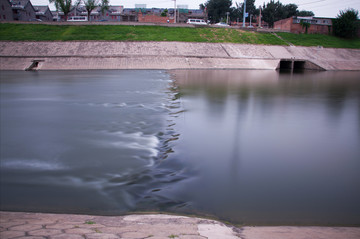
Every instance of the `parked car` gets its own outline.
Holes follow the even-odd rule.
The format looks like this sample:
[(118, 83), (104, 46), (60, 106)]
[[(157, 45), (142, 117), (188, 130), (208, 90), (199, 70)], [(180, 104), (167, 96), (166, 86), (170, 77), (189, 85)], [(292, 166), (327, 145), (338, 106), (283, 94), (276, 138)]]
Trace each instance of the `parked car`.
[(207, 25), (207, 23), (202, 19), (188, 19), (187, 24), (191, 24), (202, 25)]
[(223, 22), (220, 22), (213, 25), (225, 27), (231, 26)]

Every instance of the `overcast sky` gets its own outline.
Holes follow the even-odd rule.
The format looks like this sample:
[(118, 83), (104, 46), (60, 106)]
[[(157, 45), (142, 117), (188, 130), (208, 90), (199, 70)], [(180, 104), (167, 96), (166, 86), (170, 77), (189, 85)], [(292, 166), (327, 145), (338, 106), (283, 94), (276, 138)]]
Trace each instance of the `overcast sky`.
[[(340, 10), (344, 10), (349, 8), (353, 8), (359, 11), (360, 9), (360, 0), (280, 0), (281, 3), (286, 4), (293, 3), (298, 5), (299, 10), (306, 10), (313, 11), (317, 17), (336, 17)], [(121, 5), (127, 8), (134, 8), (136, 4), (146, 4), (147, 9), (148, 8), (156, 7), (161, 8), (173, 8), (175, 2), (171, 0), (110, 0), (110, 5)], [(198, 9), (200, 4), (205, 2), (208, 0), (176, 0), (176, 5), (186, 5), (192, 9)], [(51, 9), (54, 10), (55, 8), (54, 6), (49, 4), (47, 0), (31, 0), (33, 5), (49, 5)], [(265, 2), (265, 4), (271, 0), (256, 0), (255, 4), (257, 7)], [(241, 3), (244, 1), (238, 1), (232, 0), (233, 4), (235, 5), (235, 2)]]

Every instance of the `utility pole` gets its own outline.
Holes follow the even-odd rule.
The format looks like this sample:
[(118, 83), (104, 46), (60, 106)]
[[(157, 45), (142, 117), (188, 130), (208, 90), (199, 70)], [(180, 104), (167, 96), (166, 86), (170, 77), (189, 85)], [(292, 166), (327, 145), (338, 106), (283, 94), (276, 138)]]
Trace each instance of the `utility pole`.
[(227, 17), (226, 22), (226, 24), (229, 24), (229, 14), (231, 13), (227, 12), (226, 13)]
[(258, 27), (261, 28), (261, 4), (259, 7), (260, 11), (259, 16), (259, 22)]
[(176, 11), (176, 0), (172, 0), (174, 1), (174, 23), (178, 22), (176, 20), (176, 14), (177, 16)]
[(242, 27), (245, 27), (246, 13), (246, 0), (244, 0), (244, 4), (243, 19), (243, 23)]

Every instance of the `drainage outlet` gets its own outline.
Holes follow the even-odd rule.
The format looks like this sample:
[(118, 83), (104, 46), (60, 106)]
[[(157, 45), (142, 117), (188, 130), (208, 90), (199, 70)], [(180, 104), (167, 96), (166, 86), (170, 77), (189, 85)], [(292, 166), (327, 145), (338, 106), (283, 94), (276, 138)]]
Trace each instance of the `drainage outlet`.
[(44, 62), (44, 60), (32, 60), (32, 62), (30, 66), (25, 69), (25, 71), (30, 71), (37, 70), (40, 62)]

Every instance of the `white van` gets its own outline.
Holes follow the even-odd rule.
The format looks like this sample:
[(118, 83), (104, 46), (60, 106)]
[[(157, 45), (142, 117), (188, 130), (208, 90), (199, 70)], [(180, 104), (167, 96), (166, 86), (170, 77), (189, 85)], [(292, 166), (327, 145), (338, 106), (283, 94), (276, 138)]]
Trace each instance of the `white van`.
[(87, 16), (69, 16), (67, 21), (88, 21), (88, 20)]
[(207, 23), (202, 19), (188, 19), (187, 24), (192, 24), (203, 25), (207, 25)]

